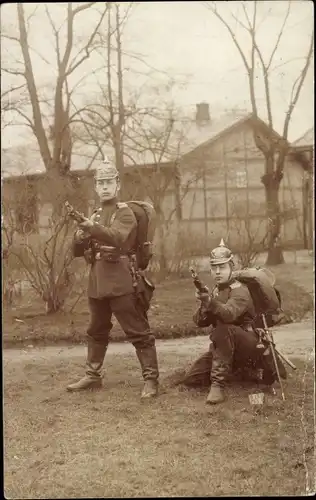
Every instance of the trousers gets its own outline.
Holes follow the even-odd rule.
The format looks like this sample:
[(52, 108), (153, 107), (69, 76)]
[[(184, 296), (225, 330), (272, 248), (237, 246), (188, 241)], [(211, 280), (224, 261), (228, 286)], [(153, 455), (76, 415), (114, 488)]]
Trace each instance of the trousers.
[(113, 324), (111, 320), (113, 313), (129, 341), (138, 349), (155, 346), (155, 338), (151, 332), (146, 312), (139, 304), (136, 295), (133, 293), (117, 297), (97, 299), (93, 298), (89, 298), (89, 306), (91, 318), (87, 332), (88, 338), (92, 338), (96, 342), (104, 345), (109, 343), (109, 337)]
[(258, 341), (257, 334), (252, 330), (244, 330), (242, 327), (230, 324), (218, 324), (212, 331), (210, 335), (211, 344), (208, 351), (197, 359), (186, 374), (182, 382), (186, 386), (207, 386), (214, 382), (222, 387), (230, 376), (244, 371), (250, 375), (259, 365), (260, 357), (262, 353), (257, 349)]

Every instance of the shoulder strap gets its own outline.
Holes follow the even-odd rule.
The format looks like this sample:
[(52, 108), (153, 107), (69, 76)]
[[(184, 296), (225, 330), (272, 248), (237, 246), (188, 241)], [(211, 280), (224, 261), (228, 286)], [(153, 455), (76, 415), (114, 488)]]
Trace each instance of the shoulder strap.
[(239, 288), (241, 287), (241, 283), (239, 281), (235, 281), (233, 282), (229, 285), (230, 289), (234, 289)]
[(128, 206), (128, 204), (124, 202), (118, 202), (117, 201), (116, 206), (118, 209), (123, 208), (127, 208)]

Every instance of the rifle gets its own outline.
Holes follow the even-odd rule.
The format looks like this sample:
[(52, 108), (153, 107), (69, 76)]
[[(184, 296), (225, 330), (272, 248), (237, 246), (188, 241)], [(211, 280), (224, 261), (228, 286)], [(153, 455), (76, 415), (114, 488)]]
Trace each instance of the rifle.
[(65, 205), (67, 211), (67, 215), (79, 223), (83, 222), (85, 219), (85, 217), (83, 213), (81, 213), (74, 209), (74, 207), (67, 201), (66, 200)]
[(198, 276), (198, 275), (193, 267), (190, 267), (189, 269), (191, 273), (193, 280), (193, 282), (197, 290), (202, 293), (209, 293), (209, 290), (207, 286), (202, 282)]
[[(89, 241), (89, 248), (86, 252), (84, 256), (86, 261), (88, 264), (92, 264), (95, 260), (96, 254), (98, 251), (98, 245), (97, 241), (90, 238)], [(67, 201), (66, 200), (65, 205), (67, 211), (67, 215), (78, 223), (79, 223), (83, 222), (86, 218), (83, 213), (80, 212), (74, 209), (74, 207)], [(97, 216), (98, 210), (96, 210), (92, 213), (91, 219)]]
[(268, 328), (265, 316), (263, 313), (262, 315), (261, 315), (264, 327), (265, 339), (269, 344), (272, 354), (275, 367), (282, 394), (282, 399), (285, 400), (285, 397), (283, 387), (280, 376), (279, 369), (276, 356), (277, 355), (284, 361), (294, 370), (298, 369), (297, 368), (288, 358), (275, 348), (275, 345), (273, 337), (272, 331)]
[(285, 400), (285, 398), (283, 386), (281, 379), (278, 365), (277, 361), (276, 354), (275, 346), (272, 333), (268, 328), (266, 321), (265, 315), (263, 313), (261, 316), (262, 318), (266, 340), (268, 341), (272, 354), (278, 380), (281, 389), (282, 399)]
[(268, 344), (273, 344), (274, 349), (275, 351), (283, 361), (287, 364), (294, 370), (298, 369), (297, 368), (286, 356), (277, 349), (275, 348), (275, 344), (273, 339), (273, 335), (270, 329), (268, 328), (265, 317), (263, 314), (262, 317), (264, 328), (264, 332), (265, 336), (263, 337), (270, 343)]

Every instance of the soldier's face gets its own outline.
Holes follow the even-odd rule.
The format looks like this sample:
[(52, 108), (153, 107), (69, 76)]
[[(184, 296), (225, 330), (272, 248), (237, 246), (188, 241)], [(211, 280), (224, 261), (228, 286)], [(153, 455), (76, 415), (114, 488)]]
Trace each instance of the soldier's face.
[(119, 181), (116, 179), (97, 179), (95, 185), (95, 190), (99, 197), (101, 202), (109, 201), (117, 196), (119, 189)]
[(222, 284), (226, 283), (230, 280), (231, 276), (232, 270), (231, 266), (229, 262), (226, 263), (217, 265), (211, 265), (211, 272), (212, 276), (217, 284)]

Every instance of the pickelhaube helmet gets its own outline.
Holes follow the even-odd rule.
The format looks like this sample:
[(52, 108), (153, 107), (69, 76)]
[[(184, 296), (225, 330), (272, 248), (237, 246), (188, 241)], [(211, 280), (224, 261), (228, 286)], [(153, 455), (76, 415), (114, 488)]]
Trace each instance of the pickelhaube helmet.
[(118, 179), (119, 177), (119, 173), (114, 164), (110, 162), (110, 160), (106, 157), (98, 167), (96, 168), (94, 176), (95, 180), (114, 179)]
[(226, 263), (232, 261), (233, 257), (233, 255), (231, 251), (225, 244), (222, 238), (219, 245), (219, 246), (213, 249), (210, 255), (210, 264), (213, 265), (218, 265)]

